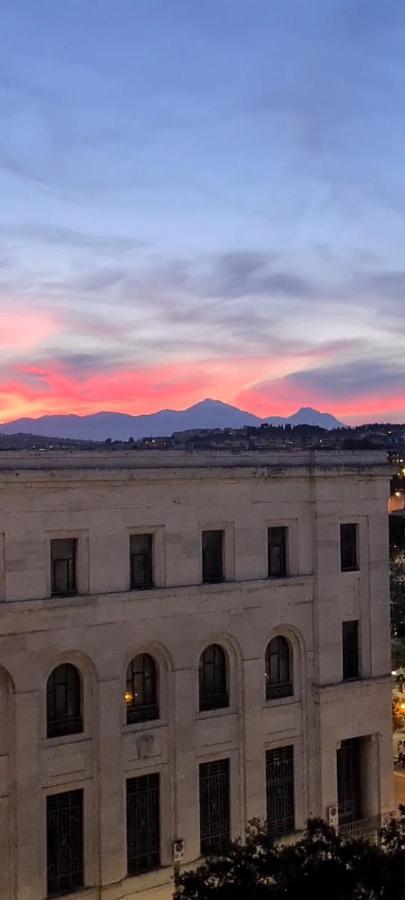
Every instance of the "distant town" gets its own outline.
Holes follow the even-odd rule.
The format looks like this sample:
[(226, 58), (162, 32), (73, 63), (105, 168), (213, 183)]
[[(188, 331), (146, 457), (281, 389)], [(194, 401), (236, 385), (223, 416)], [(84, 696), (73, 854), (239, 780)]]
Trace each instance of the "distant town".
[(401, 447), (405, 451), (405, 423), (386, 424), (372, 423), (357, 426), (328, 429), (316, 425), (304, 424), (275, 425), (264, 423), (259, 426), (248, 425), (240, 427), (192, 428), (158, 436), (146, 436), (139, 439), (117, 440), (110, 438), (103, 440), (83, 440), (30, 433), (0, 433), (0, 450), (112, 450), (187, 450), (226, 451), (240, 452), (249, 450), (284, 449), (386, 449), (394, 458), (401, 455)]

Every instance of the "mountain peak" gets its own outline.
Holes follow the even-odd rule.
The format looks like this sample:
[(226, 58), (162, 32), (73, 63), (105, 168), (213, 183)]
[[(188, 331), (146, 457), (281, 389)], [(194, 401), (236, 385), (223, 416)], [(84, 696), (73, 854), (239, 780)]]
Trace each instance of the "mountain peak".
[[(225, 407), (229, 407), (229, 405), (220, 400), (216, 400), (212, 398), (206, 398), (200, 401), (187, 408), (190, 409), (194, 409), (194, 410), (212, 407), (217, 408)], [(229, 408), (234, 408), (233, 406)]]
[(332, 415), (326, 412), (321, 412), (311, 407), (301, 407), (296, 413), (292, 415), (286, 420), (291, 424), (303, 424), (320, 426), (326, 429), (330, 429), (342, 427), (342, 423)]
[(137, 440), (144, 437), (158, 437), (180, 431), (199, 429), (227, 428), (236, 429), (245, 426), (258, 426), (266, 422), (270, 424), (281, 425), (287, 424), (296, 425), (304, 424), (320, 426), (327, 429), (342, 427), (342, 423), (327, 413), (321, 413), (309, 407), (303, 407), (289, 417), (271, 417), (264, 419), (219, 400), (205, 399), (182, 411), (168, 409), (149, 414), (133, 416), (127, 413), (111, 412), (100, 412), (85, 416), (67, 415), (54, 415), (41, 417), (37, 419), (27, 418), (0, 425), (0, 429), (3, 434), (27, 433), (52, 437), (104, 441), (108, 439), (126, 441), (130, 438)]

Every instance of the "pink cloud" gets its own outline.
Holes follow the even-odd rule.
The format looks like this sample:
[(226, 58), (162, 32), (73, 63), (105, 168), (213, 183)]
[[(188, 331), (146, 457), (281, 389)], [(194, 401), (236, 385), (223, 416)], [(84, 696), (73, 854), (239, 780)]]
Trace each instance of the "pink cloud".
[(371, 420), (390, 414), (392, 419), (403, 417), (404, 399), (399, 391), (377, 391), (367, 396), (360, 390), (351, 396), (331, 398), (322, 386), (312, 387), (290, 379), (288, 373), (299, 361), (281, 356), (277, 359), (245, 357), (219, 360), (203, 360), (119, 368), (102, 370), (102, 360), (95, 371), (79, 369), (75, 372), (74, 365), (63, 364), (56, 360), (36, 365), (13, 365), (0, 372), (0, 421), (7, 421), (24, 416), (37, 416), (54, 413), (68, 413), (87, 414), (102, 410), (116, 410), (136, 414), (155, 411), (162, 408), (184, 408), (208, 396), (234, 404), (262, 416), (292, 414), (300, 405), (309, 405), (333, 413), (344, 421)]
[[(0, 348), (1, 352), (8, 351), (15, 352), (31, 350), (39, 346), (57, 331), (57, 324), (54, 317), (50, 313), (40, 312), (33, 313), (22, 311), (0, 311)], [(9, 304), (12, 305), (12, 299)]]

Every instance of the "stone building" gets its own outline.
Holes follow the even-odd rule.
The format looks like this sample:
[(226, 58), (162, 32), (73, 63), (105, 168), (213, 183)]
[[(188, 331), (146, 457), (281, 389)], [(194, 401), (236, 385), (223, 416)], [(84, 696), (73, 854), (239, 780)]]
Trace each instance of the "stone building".
[(307, 816), (322, 816), (353, 832), (364, 831), (392, 809), (389, 612), (387, 577), (387, 506), (390, 475), (380, 452), (252, 453), (237, 456), (134, 452), (123, 454), (4, 453), (0, 455), (0, 897), (4, 900), (31, 900), (71, 893), (85, 899), (170, 898), (173, 853), (187, 865), (222, 847), (230, 836), (238, 836), (252, 817), (267, 817), (271, 831), (279, 835), (300, 831)]

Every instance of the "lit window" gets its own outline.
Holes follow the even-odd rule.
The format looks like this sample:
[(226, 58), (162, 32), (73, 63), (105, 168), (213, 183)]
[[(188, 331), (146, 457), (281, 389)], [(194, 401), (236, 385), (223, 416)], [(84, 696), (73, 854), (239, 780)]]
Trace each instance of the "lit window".
[(155, 662), (149, 654), (140, 654), (132, 660), (127, 669), (125, 699), (128, 724), (151, 720), (159, 718), (159, 714), (157, 694), (157, 675)]

